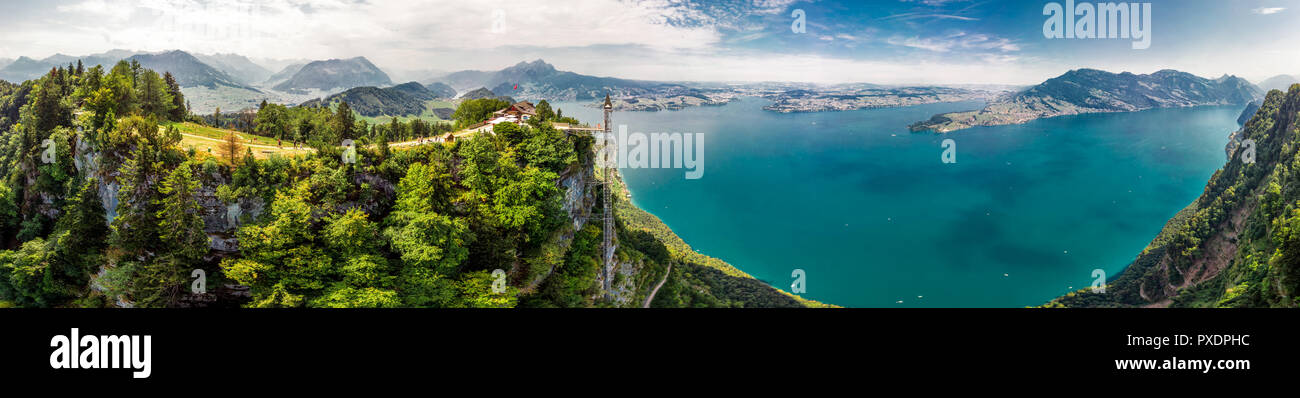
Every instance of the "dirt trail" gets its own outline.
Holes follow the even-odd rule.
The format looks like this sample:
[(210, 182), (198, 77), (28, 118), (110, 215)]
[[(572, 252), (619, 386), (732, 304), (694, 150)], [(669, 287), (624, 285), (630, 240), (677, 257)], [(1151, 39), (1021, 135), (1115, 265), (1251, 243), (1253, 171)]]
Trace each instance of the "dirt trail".
[(665, 283), (671, 274), (672, 265), (669, 263), (667, 271), (664, 278), (660, 281), (650, 293), (643, 304), (643, 308), (650, 308), (650, 305), (658, 291)]

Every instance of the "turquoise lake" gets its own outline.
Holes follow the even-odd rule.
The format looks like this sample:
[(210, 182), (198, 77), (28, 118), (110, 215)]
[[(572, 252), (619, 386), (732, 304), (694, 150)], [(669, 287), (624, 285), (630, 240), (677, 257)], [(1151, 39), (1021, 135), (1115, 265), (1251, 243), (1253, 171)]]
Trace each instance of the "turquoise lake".
[[(1014, 307), (1038, 305), (1067, 292), (1090, 286), (1094, 269), (1103, 269), (1109, 278), (1122, 270), (1177, 212), (1200, 195), (1207, 180), (1226, 161), (1223, 148), (1243, 106), (1218, 106), (1055, 117), (1019, 125), (971, 128), (943, 135), (908, 132), (906, 125), (938, 113), (979, 108), (978, 101), (858, 111), (782, 114), (761, 110), (767, 101), (749, 97), (724, 106), (661, 112), (615, 112), (613, 125), (627, 125), (630, 132), (704, 133), (704, 173), (701, 179), (687, 180), (682, 169), (621, 169), (636, 205), (658, 216), (697, 251), (721, 259), (762, 280), (789, 292), (794, 268), (806, 270), (807, 298), (850, 307)], [(596, 124), (601, 111), (563, 102), (563, 113)], [(941, 163), (942, 141), (948, 137), (956, 141), (956, 164)]]

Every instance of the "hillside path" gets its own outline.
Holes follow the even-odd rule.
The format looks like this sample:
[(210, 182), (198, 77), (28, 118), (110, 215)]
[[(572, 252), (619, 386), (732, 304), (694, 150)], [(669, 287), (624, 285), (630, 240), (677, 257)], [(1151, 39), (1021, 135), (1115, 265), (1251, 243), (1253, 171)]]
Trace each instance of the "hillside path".
[(665, 283), (671, 274), (672, 265), (669, 263), (667, 271), (664, 278), (658, 283), (648, 296), (643, 304), (643, 308), (649, 308), (652, 301), (659, 290)]

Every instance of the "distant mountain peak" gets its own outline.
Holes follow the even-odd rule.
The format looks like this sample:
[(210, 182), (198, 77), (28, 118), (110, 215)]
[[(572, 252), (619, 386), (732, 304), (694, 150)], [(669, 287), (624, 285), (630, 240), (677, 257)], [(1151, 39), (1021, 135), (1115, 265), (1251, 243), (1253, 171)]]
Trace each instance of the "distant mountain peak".
[(468, 70), (450, 73), (439, 80), (452, 88), (467, 93), (459, 95), (463, 98), (472, 93), (479, 96), (485, 95), (489, 91), (499, 96), (506, 95), (516, 98), (531, 100), (546, 99), (552, 101), (578, 101), (600, 99), (608, 92), (620, 97), (644, 95), (667, 85), (659, 83), (584, 75), (572, 72), (559, 70), (542, 59), (537, 59), (530, 61), (522, 61), (498, 71), (482, 71)]
[(364, 57), (354, 57), (346, 59), (334, 59), (313, 61), (305, 65), (295, 73), (287, 80), (275, 86), (275, 89), (284, 91), (314, 89), (327, 90), (340, 88), (345, 89), (367, 86), (387, 86), (393, 84), (388, 75)]
[(532, 77), (538, 77), (551, 75), (557, 72), (556, 68), (552, 65), (540, 59), (530, 62), (521, 62), (515, 65), (502, 70), (499, 74), (505, 76)]
[(133, 55), (129, 59), (137, 61), (146, 68), (151, 69), (159, 73), (171, 72), (182, 87), (202, 86), (212, 88), (223, 86), (238, 88), (251, 89), (220, 70), (202, 61), (190, 53), (180, 50), (170, 50), (158, 53), (149, 53)]

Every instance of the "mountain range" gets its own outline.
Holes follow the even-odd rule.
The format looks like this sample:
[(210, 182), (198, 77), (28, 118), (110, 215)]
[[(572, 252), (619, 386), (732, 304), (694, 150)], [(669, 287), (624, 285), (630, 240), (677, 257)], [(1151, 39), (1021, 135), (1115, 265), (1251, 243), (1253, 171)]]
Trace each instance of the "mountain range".
[(323, 90), (344, 89), (365, 86), (385, 86), (393, 84), (389, 76), (364, 57), (355, 57), (348, 59), (333, 59), (321, 61), (314, 61), (306, 64), (288, 79), (274, 86), (275, 90), (286, 91), (316, 89)]
[(531, 62), (522, 62), (498, 71), (488, 71), (468, 70), (451, 73), (434, 80), (445, 84), (463, 93), (479, 87), (487, 88), (496, 95), (531, 100), (546, 99), (552, 101), (581, 101), (602, 98), (607, 94), (617, 97), (633, 97), (658, 96), (674, 92), (678, 95), (690, 95), (695, 89), (678, 84), (593, 76), (558, 70), (543, 60), (539, 59)]
[(273, 86), (280, 85), (285, 90), (307, 89), (338, 90), (361, 86), (384, 86), (392, 84), (385, 73), (362, 56), (344, 60), (330, 60), (291, 64), (274, 73), (265, 67), (245, 56), (237, 54), (200, 54), (177, 50), (161, 52), (147, 52), (117, 49), (102, 53), (80, 56), (57, 54), (39, 60), (24, 56), (11, 60), (0, 60), (0, 79), (12, 82), (19, 82), (37, 78), (55, 67), (65, 67), (80, 60), (86, 68), (98, 65), (110, 68), (121, 59), (136, 60), (155, 70), (172, 72), (184, 87), (201, 86), (207, 87), (222, 86), (249, 88), (264, 85)]
[(176, 79), (178, 84), (183, 87), (201, 87), (215, 88), (219, 86), (256, 90), (244, 84), (227, 74), (203, 62), (194, 56), (182, 51), (175, 50), (158, 54), (140, 54), (131, 56), (127, 59), (137, 61), (146, 68), (161, 71), (170, 72)]
[[(266, 99), (283, 103), (302, 101), (306, 95), (320, 95), (314, 91), (338, 93), (357, 87), (384, 87), (394, 84), (388, 74), (363, 57), (323, 60), (288, 65), (274, 73), (257, 62), (238, 54), (193, 54), (179, 50), (156, 53), (149, 53), (126, 50), (114, 50), (108, 52), (79, 57), (59, 54), (39, 60), (21, 57), (0, 68), (0, 79), (19, 82), (38, 77), (56, 66), (65, 66), (80, 59), (88, 67), (99, 64), (109, 68), (120, 59), (135, 59), (151, 69), (171, 72), (183, 87), (225, 88), (194, 93), (195, 102), (205, 109), (220, 106), (232, 110)], [(506, 97), (532, 100), (571, 101), (595, 100), (609, 94), (616, 98), (640, 98), (637, 110), (669, 109), (673, 107), (655, 105), (654, 98), (671, 98), (683, 103), (711, 101), (698, 89), (679, 84), (592, 76), (558, 70), (552, 65), (539, 59), (529, 62), (523, 62), (495, 71), (460, 71), (422, 82), (435, 98), (448, 98), (473, 92), (472, 97)], [(486, 87), (486, 92), (474, 90)]]
[(107, 52), (79, 57), (61, 54), (57, 54), (38, 60), (23, 55), (0, 68), (0, 80), (4, 80), (17, 83), (36, 78), (48, 72), (55, 67), (65, 67), (70, 64), (74, 64), (80, 59), (86, 68), (96, 65), (102, 65), (110, 67), (118, 61), (140, 53), (127, 50), (112, 50)]
[(1240, 77), (1226, 75), (1216, 79), (1209, 79), (1174, 70), (1162, 70), (1151, 74), (1115, 73), (1092, 69), (1077, 69), (1024, 90), (999, 97), (980, 110), (936, 115), (929, 120), (918, 122), (910, 126), (913, 131), (933, 131), (942, 133), (971, 127), (1022, 123), (1040, 118), (1083, 113), (1136, 111), (1145, 109), (1205, 105), (1246, 104), (1262, 96), (1263, 90)]
[(78, 61), (88, 68), (99, 65), (109, 69), (120, 60), (136, 60), (146, 67), (162, 72), (171, 72), (182, 86), (191, 87), (200, 86), (209, 87), (222, 86), (246, 88), (259, 81), (258, 76), (271, 74), (247, 58), (236, 54), (195, 55), (179, 50), (152, 53), (118, 49), (102, 53), (83, 56), (74, 56), (58, 54), (38, 60), (23, 56), (0, 68), (0, 79), (15, 82), (19, 82), (40, 77), (54, 67), (65, 67)]

